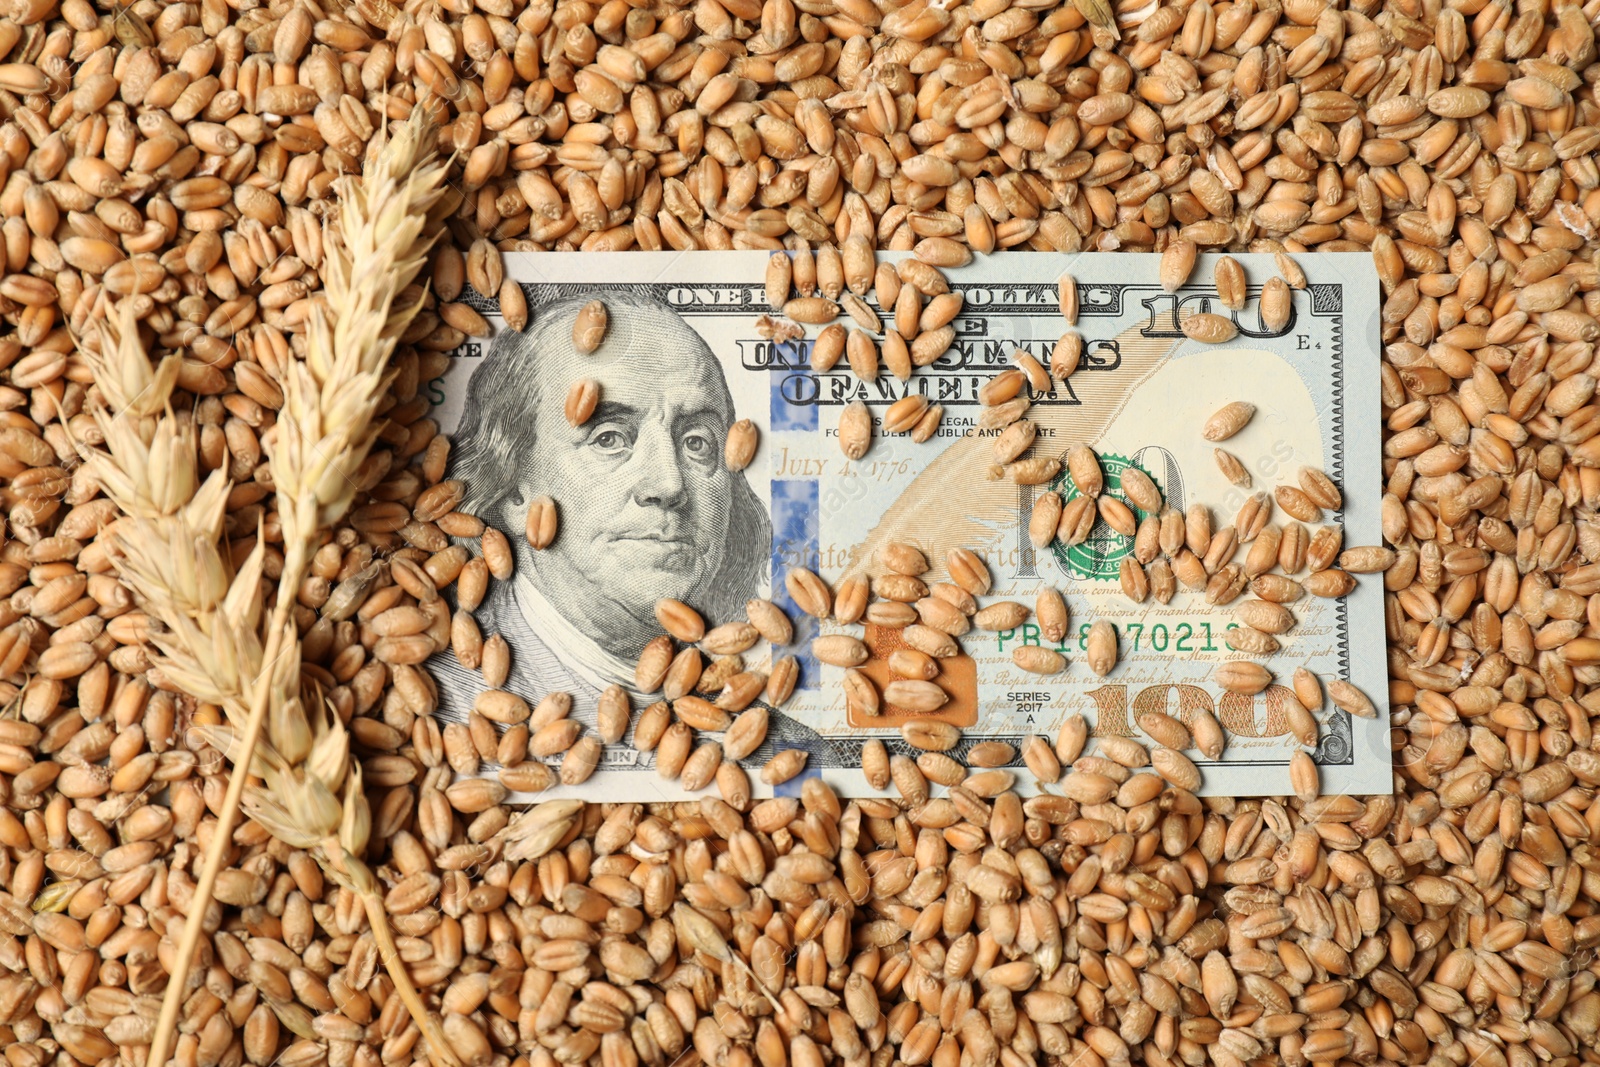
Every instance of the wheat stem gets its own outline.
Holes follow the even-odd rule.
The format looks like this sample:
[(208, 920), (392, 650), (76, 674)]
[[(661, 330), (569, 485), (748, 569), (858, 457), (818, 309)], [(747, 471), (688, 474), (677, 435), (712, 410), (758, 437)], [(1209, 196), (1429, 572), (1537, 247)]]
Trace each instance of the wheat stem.
[[(176, 1033), (177, 1017), (185, 998), (185, 987), (202, 932), (203, 921), (232, 836), (233, 828), (248, 779), (248, 758), (236, 764), (217, 817), (217, 825), (210, 839), (193, 895), (194, 904), (187, 914), (172, 973), (167, 984), (147, 1061), (148, 1067), (164, 1066)], [(242, 743), (246, 752), (254, 752), (264, 726), (272, 677), (271, 666), (283, 652), (282, 641), (292, 601), (280, 591), (263, 658), (263, 667), (256, 682)], [(290, 573), (287, 561), (283, 574)]]
[[(358, 893), (369, 920), (380, 956), (395, 986), (395, 991), (416, 1022), (437, 1067), (453, 1067), (454, 1058), (438, 1024), (426, 1009), (417, 990), (405, 968), (388, 922), (383, 896), (371, 885)], [(440, 1050), (452, 1057), (448, 1064), (440, 1060)]]

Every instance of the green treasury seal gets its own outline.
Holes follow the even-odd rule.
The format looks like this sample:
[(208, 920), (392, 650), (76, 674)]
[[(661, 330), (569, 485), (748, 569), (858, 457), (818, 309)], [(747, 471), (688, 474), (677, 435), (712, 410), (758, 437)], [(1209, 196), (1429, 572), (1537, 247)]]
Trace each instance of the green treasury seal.
[[(1115, 532), (1101, 518), (1097, 520), (1089, 536), (1083, 543), (1069, 547), (1052, 541), (1051, 549), (1058, 563), (1076, 580), (1118, 581), (1121, 561), (1133, 548), (1133, 539)], [(1123, 470), (1129, 466), (1137, 466), (1152, 478), (1165, 497), (1168, 491), (1165, 479), (1159, 478), (1144, 464), (1136, 464), (1126, 457), (1107, 452), (1099, 457), (1104, 477), (1104, 493), (1113, 495), (1128, 505), (1138, 519), (1142, 520), (1149, 514), (1137, 508), (1121, 494), (1121, 478)], [(1067, 472), (1063, 470), (1050, 487), (1060, 493), (1064, 502), (1069, 502), (1081, 495)]]

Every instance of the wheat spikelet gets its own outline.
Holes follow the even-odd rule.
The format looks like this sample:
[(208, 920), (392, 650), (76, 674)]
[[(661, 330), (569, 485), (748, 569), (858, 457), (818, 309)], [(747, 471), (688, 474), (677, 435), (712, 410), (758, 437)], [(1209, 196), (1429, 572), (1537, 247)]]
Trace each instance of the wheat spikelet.
[(219, 470), (201, 482), (194, 422), (168, 410), (179, 362), (172, 355), (152, 369), (127, 307), (83, 351), (108, 406), (96, 412), (106, 448), (88, 456), (96, 479), (123, 512), (116, 538), (122, 577), (165, 631), (152, 636), (166, 678), (192, 696), (222, 708), (228, 725), (204, 728), (204, 737), (235, 765), (202, 868), (147, 1063), (160, 1067), (166, 1060), (202, 925), (240, 804), (277, 838), (313, 854), (329, 875), (360, 898), (397, 992), (419, 1025), (437, 1067), (457, 1067), (458, 1060), (428, 1014), (398, 957), (376, 879), (364, 862), (371, 818), (345, 728), (314, 690), (302, 693), (298, 634), (289, 611), (321, 529), (343, 517), (355, 498), (355, 478), (378, 431), (374, 418), (386, 388), (388, 359), (419, 307), (396, 307), (400, 294), (420, 273), (431, 239), (424, 234), (428, 211), (439, 198), (445, 165), (433, 161), (431, 125), (419, 108), (412, 120), (395, 128), (386, 148), (369, 158), (361, 181), (346, 180), (342, 211), (325, 260), (326, 302), (310, 318), (305, 359), (289, 361), (282, 376), (284, 404), (264, 443), (276, 491), (284, 559), (270, 615), (264, 599), (264, 539), (232, 574), (220, 542), (229, 483)]

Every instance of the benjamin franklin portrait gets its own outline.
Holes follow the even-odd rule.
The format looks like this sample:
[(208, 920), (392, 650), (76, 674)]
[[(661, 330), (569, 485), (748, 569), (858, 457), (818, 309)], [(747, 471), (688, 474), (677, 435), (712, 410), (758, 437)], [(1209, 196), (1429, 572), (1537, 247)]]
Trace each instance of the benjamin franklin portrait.
[[(729, 472), (723, 460), (727, 430), (739, 418), (720, 362), (701, 336), (672, 307), (639, 292), (576, 287), (540, 306), (526, 332), (502, 331), (470, 378), (461, 424), (454, 437), (450, 476), (464, 480), (468, 494), (461, 508), (506, 533), (517, 556), (514, 577), (494, 584), (475, 616), (484, 635), (500, 633), (512, 650), (512, 670), (505, 688), (533, 702), (551, 691), (573, 695), (573, 718), (592, 726), (596, 700), (614, 682), (631, 691), (636, 712), (655, 697), (634, 691), (634, 664), (646, 643), (663, 632), (653, 608), (662, 597), (682, 600), (700, 611), (709, 625), (744, 618), (746, 602), (766, 589), (771, 539), (770, 515), (741, 472)], [(446, 719), (463, 720), (484, 681), (445, 653), (429, 663), (439, 681), (440, 710)], [(534, 551), (523, 534), (529, 502), (544, 494), (558, 502), (559, 532), (549, 548)], [(592, 354), (579, 353), (572, 339), (578, 309), (598, 295), (607, 305), (609, 325), (602, 343)], [(599, 383), (599, 402), (592, 417), (576, 428), (566, 420), (563, 404), (570, 385), (585, 378)], [(812, 748), (819, 735), (775, 713), (768, 743), (752, 759), (763, 758), (770, 746)]]

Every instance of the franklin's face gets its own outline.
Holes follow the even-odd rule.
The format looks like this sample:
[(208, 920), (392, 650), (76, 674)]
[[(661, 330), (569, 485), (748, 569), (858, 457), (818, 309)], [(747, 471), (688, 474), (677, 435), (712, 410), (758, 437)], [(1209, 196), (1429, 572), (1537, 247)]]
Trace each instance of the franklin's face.
[[(565, 312), (533, 354), (540, 385), (533, 454), (522, 458), (521, 481), (529, 497), (545, 492), (558, 502), (560, 529), (554, 545), (534, 556), (542, 594), (571, 618), (586, 618), (602, 627), (624, 615), (654, 627), (654, 603), (663, 596), (695, 601), (698, 589), (721, 565), (731, 509), (732, 477), (723, 464), (724, 441), (733, 418), (720, 368), (702, 340), (680, 318), (663, 309), (614, 307), (604, 344), (590, 356), (576, 353), (570, 341), (575, 308)], [(570, 426), (563, 413), (569, 386), (587, 377), (600, 383), (600, 399), (594, 415), (581, 427)]]

